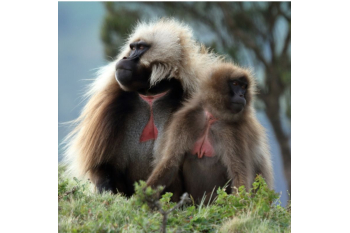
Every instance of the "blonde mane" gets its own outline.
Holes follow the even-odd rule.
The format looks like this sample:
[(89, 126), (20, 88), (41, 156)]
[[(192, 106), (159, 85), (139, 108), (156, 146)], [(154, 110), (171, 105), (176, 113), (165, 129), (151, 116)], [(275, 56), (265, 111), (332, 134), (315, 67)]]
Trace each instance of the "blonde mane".
[(101, 124), (106, 121), (106, 117), (107, 106), (116, 101), (123, 90), (119, 83), (115, 79), (115, 67), (117, 62), (124, 57), (128, 56), (130, 52), (129, 43), (142, 40), (149, 44), (150, 48), (141, 58), (140, 63), (147, 67), (151, 67), (152, 69), (150, 80), (151, 85), (155, 85), (165, 78), (174, 78), (180, 81), (186, 93), (193, 93), (199, 85), (201, 78), (207, 75), (209, 71), (209, 67), (221, 59), (221, 58), (210, 52), (198, 43), (194, 41), (192, 31), (188, 26), (173, 19), (161, 19), (161, 20), (145, 23), (138, 23), (131, 34), (126, 43), (122, 47), (117, 59), (99, 70), (97, 78), (89, 87), (84, 96), (88, 101), (80, 116), (73, 122), (75, 126), (74, 130), (64, 139), (65, 147), (65, 160), (69, 165), (69, 169), (74, 175), (81, 176), (85, 174), (93, 167), (110, 159), (110, 155), (105, 152), (109, 146), (107, 142), (108, 136), (101, 128)]

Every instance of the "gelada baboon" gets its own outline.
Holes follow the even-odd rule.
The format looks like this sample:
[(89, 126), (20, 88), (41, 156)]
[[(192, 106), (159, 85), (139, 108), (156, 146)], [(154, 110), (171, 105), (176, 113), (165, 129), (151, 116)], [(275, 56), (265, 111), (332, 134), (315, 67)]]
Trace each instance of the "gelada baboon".
[(198, 85), (198, 77), (204, 74), (208, 65), (216, 61), (216, 56), (210, 53), (194, 41), (191, 29), (187, 26), (172, 19), (163, 19), (156, 22), (148, 23), (139, 23), (131, 34), (116, 60), (100, 70), (99, 76), (93, 83), (86, 94), (88, 101), (79, 118), (75, 121), (76, 126), (66, 140), (66, 159), (70, 165), (70, 171), (79, 176), (87, 175), (100, 192), (105, 191), (120, 192), (128, 196), (134, 193), (133, 182), (147, 179), (152, 170), (153, 151), (156, 140), (166, 126), (170, 115), (181, 106), (184, 99), (191, 95)]
[(197, 94), (184, 105), (177, 113), (172, 116), (172, 121), (161, 139), (162, 144), (156, 153), (157, 159), (155, 168), (147, 182), (148, 186), (155, 187), (159, 185), (167, 186), (171, 184), (179, 172), (183, 179), (185, 189), (194, 199), (196, 203), (200, 202), (204, 194), (206, 194), (205, 204), (209, 201), (210, 196), (213, 191), (213, 199), (216, 195), (215, 188), (222, 187), (229, 182), (227, 192), (232, 192), (233, 186), (239, 187), (243, 184), (249, 190), (254, 180), (255, 175), (260, 173), (265, 179), (269, 188), (273, 188), (273, 174), (269, 150), (264, 129), (259, 123), (256, 118), (252, 103), (255, 93), (255, 82), (249, 71), (229, 63), (223, 63), (213, 67), (211, 76), (204, 80)]

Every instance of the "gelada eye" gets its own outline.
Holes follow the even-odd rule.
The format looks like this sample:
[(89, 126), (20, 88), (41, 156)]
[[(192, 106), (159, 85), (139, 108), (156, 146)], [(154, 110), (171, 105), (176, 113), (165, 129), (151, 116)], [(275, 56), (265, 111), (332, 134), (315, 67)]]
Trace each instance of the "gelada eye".
[(238, 85), (238, 82), (237, 81), (233, 81), (232, 83), (234, 86)]

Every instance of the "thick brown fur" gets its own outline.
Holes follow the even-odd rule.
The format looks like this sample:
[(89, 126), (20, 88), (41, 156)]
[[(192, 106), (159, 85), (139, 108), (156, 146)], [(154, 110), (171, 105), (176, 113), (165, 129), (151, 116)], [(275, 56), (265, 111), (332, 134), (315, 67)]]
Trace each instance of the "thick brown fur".
[[(223, 63), (213, 67), (211, 76), (204, 80), (197, 94), (185, 104), (185, 106), (172, 116), (172, 120), (161, 140), (162, 145), (157, 148), (156, 154), (157, 158), (155, 162), (156, 166), (146, 184), (153, 187), (160, 185), (169, 186), (176, 177), (179, 170), (182, 175), (185, 183), (185, 190), (192, 195), (198, 204), (205, 193), (207, 194), (205, 202), (208, 202), (211, 191), (231, 180), (228, 191), (232, 193), (232, 187), (244, 185), (248, 190), (251, 186), (257, 173), (263, 175), (269, 188), (273, 188), (273, 173), (268, 145), (265, 131), (256, 118), (252, 103), (256, 92), (255, 81), (249, 71), (229, 63)], [(203, 132), (207, 122), (204, 111), (210, 112), (218, 120), (210, 127), (209, 136), (217, 154), (213, 157), (204, 157), (200, 159), (191, 153), (194, 143)], [(227, 109), (230, 103), (228, 82), (241, 77), (246, 77), (248, 84), (245, 96), (247, 102), (245, 107), (239, 114), (234, 114)], [(215, 190), (212, 199), (216, 196)]]
[(172, 19), (163, 19), (158, 21), (149, 23), (139, 23), (126, 42), (116, 60), (100, 70), (97, 78), (92, 84), (86, 93), (87, 103), (78, 119), (74, 121), (75, 127), (66, 139), (66, 159), (71, 173), (76, 176), (90, 178), (95, 185), (114, 179), (111, 189), (125, 190), (123, 192), (131, 196), (133, 182), (142, 179), (147, 179), (152, 169), (151, 164), (153, 156), (154, 141), (139, 143), (140, 134), (149, 117), (149, 108), (139, 96), (137, 92), (130, 92), (115, 80), (115, 67), (117, 62), (130, 53), (129, 43), (142, 40), (152, 46), (141, 58), (140, 63), (152, 71), (149, 79), (151, 88), (163, 80), (171, 79), (174, 84), (172, 89), (161, 100), (157, 100), (154, 107), (155, 122), (161, 136), (171, 114), (181, 106), (183, 100), (197, 89), (199, 82), (198, 77), (203, 76), (209, 65), (216, 62), (219, 58), (205, 50), (193, 40), (192, 32), (189, 27)]

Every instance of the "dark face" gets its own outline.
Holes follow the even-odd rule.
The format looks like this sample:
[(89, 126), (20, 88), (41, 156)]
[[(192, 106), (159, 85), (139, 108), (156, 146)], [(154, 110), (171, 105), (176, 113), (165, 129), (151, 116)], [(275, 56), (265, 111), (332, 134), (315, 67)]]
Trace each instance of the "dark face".
[(149, 88), (149, 79), (151, 72), (151, 70), (145, 67), (140, 65), (140, 58), (150, 47), (148, 44), (142, 41), (138, 41), (140, 42), (135, 42), (130, 44), (131, 53), (130, 53), (129, 57), (125, 57), (116, 64), (116, 69), (115, 76), (117, 80), (126, 90), (131, 91), (137, 91), (141, 89)]
[(248, 83), (245, 77), (243, 77), (238, 79), (232, 80), (229, 81), (230, 95), (230, 107), (231, 111), (235, 114), (241, 112), (244, 108), (246, 104), (246, 100), (245, 96)]

